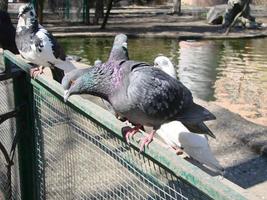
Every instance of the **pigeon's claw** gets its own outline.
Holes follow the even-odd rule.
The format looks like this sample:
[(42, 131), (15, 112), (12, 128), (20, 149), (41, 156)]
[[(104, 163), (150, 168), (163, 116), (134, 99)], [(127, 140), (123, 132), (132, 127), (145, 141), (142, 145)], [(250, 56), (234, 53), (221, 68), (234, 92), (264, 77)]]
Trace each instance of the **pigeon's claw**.
[(35, 79), (37, 76), (43, 73), (43, 67), (41, 66), (39, 67), (35, 67), (30, 69), (30, 76)]
[(176, 155), (182, 155), (184, 153), (182, 148), (178, 147), (172, 147), (175, 151)]
[(153, 131), (148, 135), (141, 139), (140, 152), (144, 151), (144, 147), (149, 145), (151, 143), (156, 132), (155, 130)]
[(130, 139), (128, 138), (132, 138), (134, 134), (136, 134), (142, 126), (140, 125), (136, 125), (135, 127), (131, 128), (127, 131), (125, 136), (127, 144), (128, 143), (129, 144), (130, 143)]

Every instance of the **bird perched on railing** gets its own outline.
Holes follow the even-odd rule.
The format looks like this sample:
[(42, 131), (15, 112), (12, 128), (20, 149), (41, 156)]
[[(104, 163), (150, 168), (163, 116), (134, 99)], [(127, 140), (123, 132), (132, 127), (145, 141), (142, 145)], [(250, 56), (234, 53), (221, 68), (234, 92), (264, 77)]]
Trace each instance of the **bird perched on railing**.
[[(195, 129), (200, 129), (196, 132), (202, 132), (209, 133), (201, 124), (205, 121), (215, 119), (215, 116), (206, 109), (199, 105), (194, 103), (191, 92), (180, 82), (167, 74), (161, 70), (144, 63), (130, 60), (111, 60), (101, 65), (101, 67), (91, 67), (86, 74), (77, 79), (67, 92), (64, 97), (66, 101), (70, 95), (77, 94), (90, 94), (98, 96), (108, 101), (112, 106), (116, 113), (123, 117), (136, 124), (136, 127), (129, 130), (126, 134), (126, 139), (130, 137), (136, 133), (142, 125), (153, 127), (153, 131), (141, 140), (140, 150), (142, 151), (145, 145), (150, 144), (157, 129), (163, 124), (174, 120), (178, 120), (188, 125), (192, 125)], [(121, 49), (118, 49), (113, 53), (120, 54)]]
[[(210, 148), (206, 135), (194, 133), (189, 131), (181, 122), (177, 121), (173, 121), (168, 123), (164, 124), (163, 123), (156, 133), (171, 147), (175, 150), (177, 154), (181, 154), (184, 150), (188, 155), (202, 164), (204, 164), (216, 170), (222, 171), (224, 170), (218, 161), (214, 156)], [(175, 68), (169, 58), (162, 56), (158, 56), (154, 61), (154, 66), (162, 70), (173, 77), (176, 78)]]
[[(115, 38), (113, 44), (108, 60), (129, 60), (127, 45), (127, 36), (124, 34), (119, 34), (115, 36)], [(67, 91), (70, 87), (76, 80), (77, 79), (88, 71), (90, 67), (88, 65), (88, 68), (79, 69), (75, 69), (65, 74), (64, 78), (62, 80), (62, 85), (64, 90)], [(94, 63), (95, 68), (96, 66), (101, 67), (102, 63), (102, 61), (98, 59)], [(114, 53), (116, 52), (121, 52), (119, 53)]]
[(10, 18), (9, 14), (7, 12), (0, 10), (0, 47), (1, 45), (3, 49), (8, 50), (15, 54), (17, 54), (19, 53), (15, 43), (15, 38), (16, 30), (13, 25)]
[(52, 72), (53, 78), (60, 83), (64, 75), (64, 72), (68, 72), (76, 68), (75, 66), (67, 59), (63, 49), (57, 42), (53, 35), (46, 30), (38, 23), (36, 14), (32, 4), (27, 4), (23, 5), (19, 8), (18, 21), (16, 32), (16, 43), (19, 51), (22, 57), (27, 60), (34, 64), (40, 66), (31, 69), (31, 75), (34, 77), (43, 72), (43, 67), (50, 67)]

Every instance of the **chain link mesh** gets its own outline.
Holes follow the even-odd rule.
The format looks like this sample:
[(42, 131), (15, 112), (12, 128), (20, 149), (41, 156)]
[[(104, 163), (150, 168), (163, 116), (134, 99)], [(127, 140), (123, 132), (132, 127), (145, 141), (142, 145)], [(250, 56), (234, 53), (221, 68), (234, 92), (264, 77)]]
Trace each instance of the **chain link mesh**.
[(41, 199), (130, 199), (166, 199), (175, 200), (179, 199), (183, 200), (190, 199), (209, 199), (209, 197), (188, 183), (182, 180), (150, 159), (142, 155), (119, 139), (110, 131), (100, 125), (92, 119), (83, 116), (59, 100), (45, 89), (34, 87), (34, 101), (35, 119), (37, 150), (38, 182)]
[[(18, 159), (18, 155), (17, 150), (14, 157), (14, 164), (11, 169), (11, 189), (10, 187), (7, 173), (7, 166), (6, 168), (7, 163), (5, 158), (2, 152), (0, 150), (0, 199), (15, 199), (17, 200), (21, 199), (20, 194), (20, 185)], [(14, 105), (13, 87), (12, 80), (6, 81), (0, 81), (0, 100), (1, 104), (0, 109), (0, 115), (14, 109)], [(8, 152), (9, 153), (16, 130), (15, 118), (4, 121), (0, 126), (0, 140), (3, 145)], [(11, 192), (12, 189), (12, 194)]]

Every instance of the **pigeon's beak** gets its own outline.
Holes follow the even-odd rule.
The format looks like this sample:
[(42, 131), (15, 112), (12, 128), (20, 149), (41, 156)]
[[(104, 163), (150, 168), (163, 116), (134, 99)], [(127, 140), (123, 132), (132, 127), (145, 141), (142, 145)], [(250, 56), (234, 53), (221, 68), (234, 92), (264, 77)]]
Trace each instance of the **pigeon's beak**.
[(69, 90), (65, 90), (64, 93), (64, 102), (68, 102), (67, 101), (70, 95)]
[(20, 12), (17, 17), (20, 18), (22, 15)]
[(127, 49), (127, 42), (124, 42), (122, 45), (123, 47)]

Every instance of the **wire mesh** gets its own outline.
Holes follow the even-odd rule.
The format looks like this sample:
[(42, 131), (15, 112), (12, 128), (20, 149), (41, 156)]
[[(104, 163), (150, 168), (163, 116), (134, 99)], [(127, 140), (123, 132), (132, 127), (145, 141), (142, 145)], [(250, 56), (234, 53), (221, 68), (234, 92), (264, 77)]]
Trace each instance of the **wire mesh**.
[(109, 130), (105, 128), (92, 119), (85, 117), (59, 100), (51, 93), (47, 90), (41, 87), (34, 86), (34, 112), (37, 149), (37, 182), (39, 189), (40, 199), (129, 199), (167, 199), (174, 200), (179, 199), (183, 200), (188, 199), (211, 199), (196, 188), (173, 174), (151, 159), (140, 154), (135, 149), (131, 148), (123, 141), (118, 138)]
[[(17, 149), (14, 158), (14, 164), (11, 169), (11, 189), (10, 189), (6, 166), (7, 164), (4, 155), (0, 150), (0, 199), (21, 199), (20, 188), (19, 170)], [(0, 81), (0, 104), (1, 102), (0, 111), (0, 115), (14, 109), (14, 102), (13, 89), (13, 85), (11, 80), (5, 81)], [(15, 118), (4, 121), (0, 126), (0, 140), (8, 152), (11, 150), (12, 143), (16, 130)], [(12, 194), (11, 192), (12, 189)]]

